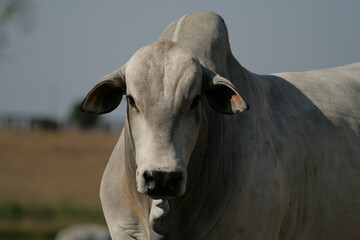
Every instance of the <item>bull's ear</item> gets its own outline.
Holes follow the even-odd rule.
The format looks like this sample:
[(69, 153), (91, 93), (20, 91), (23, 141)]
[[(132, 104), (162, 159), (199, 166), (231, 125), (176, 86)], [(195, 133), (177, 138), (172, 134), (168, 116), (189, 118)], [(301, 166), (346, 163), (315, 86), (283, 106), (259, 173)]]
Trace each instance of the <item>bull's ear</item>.
[(203, 76), (204, 86), (203, 90), (205, 93), (208, 102), (211, 107), (215, 110), (221, 113), (227, 114), (231, 114), (243, 112), (249, 109), (247, 104), (235, 89), (234, 85), (230, 81), (207, 69), (203, 67)]
[(110, 112), (117, 108), (120, 103), (122, 98), (126, 91), (125, 78), (124, 71), (124, 67), (121, 68), (106, 76), (101, 79), (87, 95), (80, 106), (80, 110), (84, 112), (96, 114), (102, 114)]

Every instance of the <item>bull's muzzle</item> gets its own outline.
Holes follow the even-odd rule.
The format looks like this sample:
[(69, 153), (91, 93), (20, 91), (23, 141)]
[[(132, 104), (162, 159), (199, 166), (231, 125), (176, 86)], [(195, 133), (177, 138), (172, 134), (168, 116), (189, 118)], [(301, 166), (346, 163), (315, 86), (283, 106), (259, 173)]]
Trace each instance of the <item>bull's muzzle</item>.
[(178, 196), (182, 194), (182, 186), (184, 179), (183, 172), (174, 172), (152, 171), (145, 171), (143, 175), (146, 191), (145, 189), (145, 194), (149, 195), (151, 198), (156, 199), (174, 197)]

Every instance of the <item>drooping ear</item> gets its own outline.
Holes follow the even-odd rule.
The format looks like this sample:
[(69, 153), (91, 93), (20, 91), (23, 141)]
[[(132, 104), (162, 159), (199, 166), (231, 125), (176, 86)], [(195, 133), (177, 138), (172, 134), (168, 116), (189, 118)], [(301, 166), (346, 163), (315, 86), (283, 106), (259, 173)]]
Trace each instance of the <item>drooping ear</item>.
[(215, 73), (203, 67), (203, 90), (205, 93), (208, 102), (211, 107), (215, 110), (221, 113), (228, 114), (233, 114), (243, 112), (249, 109), (247, 104), (235, 89), (234, 85), (227, 79), (222, 77)]
[(102, 114), (110, 112), (117, 108), (121, 101), (122, 97), (126, 93), (125, 77), (124, 70), (124, 66), (110, 74), (103, 77), (87, 95), (80, 106), (80, 110), (84, 112), (96, 114)]

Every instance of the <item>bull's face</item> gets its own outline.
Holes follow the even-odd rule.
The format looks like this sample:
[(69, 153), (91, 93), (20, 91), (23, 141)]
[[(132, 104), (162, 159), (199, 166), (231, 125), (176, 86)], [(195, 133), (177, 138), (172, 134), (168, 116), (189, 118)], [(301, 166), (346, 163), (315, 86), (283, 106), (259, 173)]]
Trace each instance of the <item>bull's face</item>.
[(204, 118), (204, 110), (208, 104), (217, 111), (227, 114), (241, 112), (247, 110), (247, 105), (235, 90), (231, 82), (204, 68), (195, 57), (179, 47), (175, 43), (167, 41), (161, 41), (142, 48), (132, 57), (126, 65), (113, 73), (103, 78), (86, 97), (82, 105), (82, 110), (99, 114), (111, 111), (120, 103), (122, 95), (126, 95), (128, 104), (127, 113), (126, 133), (129, 137), (130, 147), (135, 154), (137, 190), (141, 193), (146, 194), (153, 198), (166, 198), (180, 196), (185, 192), (186, 188), (187, 173), (186, 169), (199, 135), (200, 127)]

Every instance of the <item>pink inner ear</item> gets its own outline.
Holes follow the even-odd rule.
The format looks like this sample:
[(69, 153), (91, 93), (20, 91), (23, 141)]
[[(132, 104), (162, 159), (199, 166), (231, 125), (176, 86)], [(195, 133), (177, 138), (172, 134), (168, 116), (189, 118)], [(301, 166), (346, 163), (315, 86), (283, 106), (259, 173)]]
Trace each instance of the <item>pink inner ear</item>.
[(230, 100), (231, 107), (234, 113), (238, 112), (242, 112), (247, 110), (248, 108), (247, 104), (244, 101), (239, 95), (235, 94), (232, 94)]
[(241, 102), (241, 100), (239, 96), (235, 94), (233, 96), (232, 94), (230, 101), (232, 106), (235, 106)]

